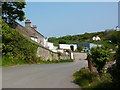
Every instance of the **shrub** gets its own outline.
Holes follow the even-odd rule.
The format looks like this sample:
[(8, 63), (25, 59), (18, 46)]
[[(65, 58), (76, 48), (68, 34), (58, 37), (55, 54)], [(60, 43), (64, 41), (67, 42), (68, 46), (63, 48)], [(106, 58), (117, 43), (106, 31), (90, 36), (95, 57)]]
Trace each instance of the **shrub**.
[(79, 46), (78, 48), (77, 46), (77, 51), (81, 52), (83, 49), (83, 47)]
[(93, 65), (97, 68), (98, 72), (101, 73), (103, 69), (104, 65), (105, 67), (106, 62), (110, 60), (110, 50), (108, 48), (102, 47), (94, 47), (96, 48), (92, 48), (91, 51), (91, 56)]
[(111, 75), (108, 73), (104, 73), (99, 76), (95, 73), (94, 72), (90, 72), (88, 69), (82, 68), (81, 70), (74, 73), (73, 75), (75, 79), (74, 82), (82, 87), (83, 90), (88, 90), (88, 89), (92, 90), (96, 90), (100, 88), (104, 88), (102, 89), (107, 88), (108, 89), (109, 87), (109, 89), (113, 87), (112, 82)]
[(104, 73), (100, 75), (99, 80), (95, 80), (90, 84), (92, 85), (88, 86), (88, 88), (92, 88), (92, 90), (103, 89), (109, 89), (113, 88), (111, 75), (108, 73)]
[(79, 84), (79, 85), (84, 87), (89, 85), (97, 75), (96, 74), (96, 73), (91, 72), (87, 69), (83, 68), (79, 71), (78, 71), (72, 75), (76, 78), (75, 79), (74, 82), (78, 84)]

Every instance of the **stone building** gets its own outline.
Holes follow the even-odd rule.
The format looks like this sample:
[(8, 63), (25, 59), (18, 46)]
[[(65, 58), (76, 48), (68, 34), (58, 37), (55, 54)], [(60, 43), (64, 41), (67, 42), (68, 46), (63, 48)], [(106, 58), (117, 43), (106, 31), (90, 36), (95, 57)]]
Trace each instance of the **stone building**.
[(40, 45), (45, 47), (46, 46), (46, 42), (47, 42), (45, 37), (40, 33), (37, 31), (37, 26), (35, 25), (31, 26), (31, 21), (27, 19), (25, 22), (25, 27), (19, 24), (16, 25), (15, 29), (19, 31), (20, 33), (29, 38), (36, 42)]

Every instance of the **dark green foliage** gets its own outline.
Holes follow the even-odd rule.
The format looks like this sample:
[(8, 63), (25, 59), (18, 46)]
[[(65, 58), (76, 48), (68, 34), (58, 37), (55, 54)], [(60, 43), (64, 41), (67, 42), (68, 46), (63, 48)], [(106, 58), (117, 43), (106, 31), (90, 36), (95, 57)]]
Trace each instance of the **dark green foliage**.
[(113, 43), (117, 45), (120, 45), (120, 31), (117, 31), (113, 33), (112, 34), (110, 38)]
[(78, 84), (83, 87), (86, 86), (87, 86), (93, 81), (96, 76), (97, 78), (97, 74), (94, 73), (89, 71), (88, 69), (82, 68), (81, 70), (74, 73), (73, 75), (75, 79), (74, 82)]
[(92, 72), (91, 72), (87, 69), (84, 68), (80, 69), (80, 71), (75, 72), (73, 75), (75, 79), (74, 80), (75, 83), (81, 86), (83, 90), (89, 90), (87, 89), (92, 90), (96, 90), (101, 89), (99, 90), (104, 89), (109, 89), (113, 87), (111, 79), (111, 75), (109, 73), (101, 74), (99, 77), (96, 73)]
[(120, 69), (120, 45), (118, 45), (118, 48), (116, 52), (116, 63), (118, 68)]
[[(65, 36), (56, 38), (57, 37), (51, 37), (47, 40), (53, 43), (55, 44), (53, 45), (58, 45), (60, 43), (64, 43), (69, 44), (73, 43), (74, 44), (89, 43), (97, 43), (103, 45), (108, 48), (113, 49), (115, 48), (114, 44), (109, 42), (112, 34), (118, 31), (112, 30), (108, 30), (110, 31), (98, 32), (90, 33), (86, 33), (78, 35), (71, 35), (73, 36), (69, 35)], [(101, 39), (102, 40), (97, 42), (92, 40), (93, 36), (94, 36), (97, 35), (101, 38)]]
[(2, 46), (3, 44), (2, 49), (2, 54), (4, 58), (3, 57), (3, 62), (7, 62), (6, 60), (8, 60), (8, 62), (11, 61), (11, 59), (14, 64), (14, 62), (17, 63), (17, 61), (19, 65), (19, 62), (23, 61), (27, 63), (36, 63), (37, 58), (36, 55), (37, 50), (38, 46), (38, 45), (33, 42), (30, 40), (29, 40), (22, 35), (17, 31), (11, 28), (4, 22), (2, 22)]
[(80, 52), (83, 50), (83, 47), (79, 46), (78, 48), (77, 46), (77, 51)]
[(114, 65), (110, 68), (109, 67), (109, 72), (110, 72), (113, 78), (113, 84), (115, 88), (119, 88), (120, 84), (120, 38), (119, 34), (120, 36), (120, 31), (119, 31), (115, 33), (114, 33), (111, 38), (112, 42), (116, 44), (117, 48), (116, 55), (116, 64)]
[(51, 42), (55, 42), (56, 38), (57, 37), (52, 37), (47, 39), (49, 40), (47, 41)]
[(66, 41), (64, 39), (60, 39), (58, 43), (61, 44), (66, 44)]
[(16, 20), (23, 21), (25, 18), (25, 14), (23, 10), (23, 8), (25, 8), (26, 3), (24, 2), (2, 2), (2, 17), (6, 23), (7, 22), (9, 24), (14, 24)]
[(112, 42), (116, 44), (117, 48), (116, 55), (116, 63), (118, 68), (120, 68), (120, 31), (118, 31), (114, 33), (113, 34), (111, 38)]
[(90, 88), (92, 90), (101, 90), (101, 89), (105, 90), (103, 89), (107, 90), (105, 89), (109, 90), (113, 89), (112, 81), (111, 76), (109, 73), (103, 73), (105, 74), (101, 74), (99, 77), (99, 79), (95, 79), (91, 82), (93, 83), (89, 83), (91, 84), (85, 88)]
[(74, 61), (71, 59), (67, 59), (63, 60), (65, 59), (61, 59), (59, 60), (50, 60), (44, 61), (46, 60), (40, 60), (38, 64), (50, 64), (59, 63), (72, 62)]
[(97, 69), (99, 73), (101, 73), (103, 69), (104, 65), (105, 67), (106, 62), (110, 60), (110, 50), (108, 48), (102, 47), (94, 47), (96, 48), (92, 48), (91, 51), (91, 55), (93, 66), (95, 66)]
[(64, 59), (66, 60), (62, 59), (60, 60), (54, 60), (50, 62), (55, 63), (60, 63), (69, 62), (73, 62), (73, 60), (71, 59)]
[(1, 61), (2, 61), (1, 65), (0, 66), (10, 66), (15, 65), (28, 64), (26, 61), (21, 59), (22, 60), (17, 60), (14, 58), (12, 57), (14, 56), (8, 56), (10, 57), (6, 56), (3, 56)]
[(112, 67), (108, 68), (108, 72), (111, 74), (112, 78), (112, 83), (114, 88), (119, 88), (120, 84), (120, 69), (116, 67), (116, 64), (112, 65)]

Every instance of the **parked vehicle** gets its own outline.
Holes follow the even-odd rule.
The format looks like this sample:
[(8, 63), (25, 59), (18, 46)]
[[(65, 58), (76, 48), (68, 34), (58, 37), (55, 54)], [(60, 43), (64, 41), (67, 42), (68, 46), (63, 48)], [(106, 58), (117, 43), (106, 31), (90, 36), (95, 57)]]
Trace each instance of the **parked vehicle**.
[(89, 52), (89, 49), (86, 47), (84, 47), (83, 51), (85, 52)]

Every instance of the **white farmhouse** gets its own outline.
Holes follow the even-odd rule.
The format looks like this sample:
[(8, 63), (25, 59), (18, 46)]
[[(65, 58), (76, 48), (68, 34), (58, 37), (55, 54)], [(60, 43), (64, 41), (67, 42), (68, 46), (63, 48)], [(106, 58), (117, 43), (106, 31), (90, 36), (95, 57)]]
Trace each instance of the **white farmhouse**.
[(97, 41), (101, 40), (99, 36), (94, 36), (92, 39), (95, 41)]
[(74, 52), (77, 48), (77, 44), (59, 44), (59, 49), (67, 49), (71, 50), (71, 46), (73, 46)]

